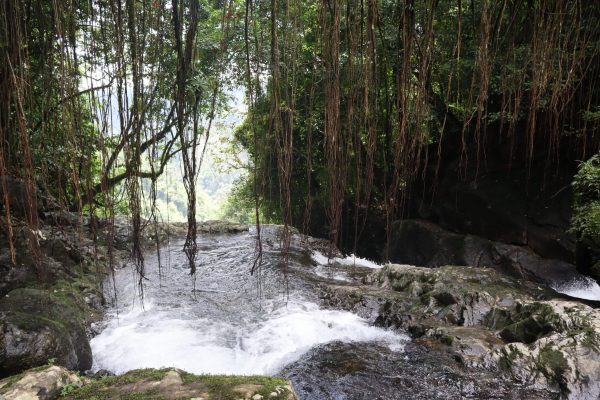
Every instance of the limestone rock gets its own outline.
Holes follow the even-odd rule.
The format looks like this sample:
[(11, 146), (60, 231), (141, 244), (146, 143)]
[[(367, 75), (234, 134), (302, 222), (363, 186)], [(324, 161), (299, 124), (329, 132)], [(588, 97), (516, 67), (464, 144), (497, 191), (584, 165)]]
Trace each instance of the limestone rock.
[(80, 387), (83, 383), (80, 377), (76, 374), (62, 367), (56, 366), (43, 367), (45, 368), (27, 371), (17, 377), (6, 378), (0, 382), (0, 397), (9, 400), (48, 400), (57, 398), (60, 393), (62, 388), (66, 385), (74, 387)]
[(552, 291), (531, 282), (506, 277), (491, 269), (468, 267), (443, 267), (432, 269), (403, 265), (388, 265), (364, 278), (364, 286), (340, 285), (329, 285), (324, 296), (325, 304), (367, 315), (378, 325), (406, 330), (426, 344), (435, 341), (438, 349), (445, 349), (470, 367), (483, 367), (507, 372), (516, 380), (525, 384), (558, 390), (568, 399), (596, 399), (600, 397), (600, 310), (585, 304), (564, 299)]

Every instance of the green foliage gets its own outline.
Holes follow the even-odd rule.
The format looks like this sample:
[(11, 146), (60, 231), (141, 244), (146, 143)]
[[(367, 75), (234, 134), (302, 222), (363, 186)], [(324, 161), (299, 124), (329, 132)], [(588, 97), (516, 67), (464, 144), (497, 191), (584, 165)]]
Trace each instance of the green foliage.
[(573, 182), (574, 196), (574, 206), (572, 224), (572, 229), (580, 241), (590, 248), (592, 255), (592, 269), (597, 270), (597, 276), (600, 276), (600, 155), (595, 155), (588, 160), (580, 164), (579, 170), (575, 177)]
[(573, 185), (575, 198), (572, 223), (572, 231), (576, 234), (581, 250), (586, 256), (582, 257), (582, 261), (578, 260), (578, 266), (584, 273), (588, 274), (596, 279), (600, 279), (600, 155), (596, 155), (581, 164), (579, 170), (574, 179)]
[(81, 387), (80, 386), (80, 385), (70, 383), (61, 387), (60, 396), (61, 397), (65, 397), (72, 393)]

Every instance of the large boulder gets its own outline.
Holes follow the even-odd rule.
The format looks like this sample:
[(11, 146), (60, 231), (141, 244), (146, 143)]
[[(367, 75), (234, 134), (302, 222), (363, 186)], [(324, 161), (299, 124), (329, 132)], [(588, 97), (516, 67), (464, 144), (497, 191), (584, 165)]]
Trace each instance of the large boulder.
[(560, 169), (550, 171), (544, 161), (532, 165), (527, 162), (511, 163), (512, 159), (506, 155), (494, 154), (496, 149), (490, 149), (484, 164), (478, 165), (454, 158), (444, 160), (435, 173), (431, 172), (423, 182), (416, 182), (415, 194), (411, 207), (412, 218), (422, 218), (436, 223), (445, 229), (467, 235), (472, 235), (507, 244), (526, 246), (542, 257), (575, 263), (575, 237), (569, 230), (572, 214), (573, 192), (571, 185), (573, 178), (573, 164), (565, 165)]
[(43, 365), (51, 361), (70, 369), (83, 371), (92, 367), (92, 354), (86, 331), (88, 320), (92, 314), (82, 295), (72, 294), (79, 289), (66, 284), (62, 287), (56, 286), (52, 293), (48, 290), (29, 288), (14, 289), (0, 300), (0, 374), (5, 375), (14, 374), (26, 369)]
[(388, 254), (390, 261), (420, 266), (435, 267), (446, 265), (466, 265), (486, 267), (490, 267), (512, 276), (530, 278), (540, 282), (549, 283), (565, 280), (573, 276), (576, 272), (574, 265), (560, 260), (543, 258), (527, 247), (507, 244), (489, 240), (479, 236), (460, 234), (448, 231), (436, 224), (422, 220), (401, 220), (394, 223), (392, 227), (391, 243)]

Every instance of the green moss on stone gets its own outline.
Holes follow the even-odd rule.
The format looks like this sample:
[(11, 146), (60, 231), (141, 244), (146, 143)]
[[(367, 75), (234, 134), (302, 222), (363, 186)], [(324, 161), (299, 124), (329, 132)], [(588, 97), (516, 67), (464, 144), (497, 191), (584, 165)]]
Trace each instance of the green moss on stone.
[[(158, 400), (173, 397), (156, 385), (173, 369), (143, 369), (131, 371), (123, 375), (104, 377), (87, 384), (80, 388), (67, 394), (63, 399), (77, 400), (140, 399)], [(243, 385), (256, 385), (257, 389), (253, 394), (259, 394), (266, 398), (277, 400), (287, 399), (288, 391), (283, 391), (276, 397), (270, 397), (270, 393), (277, 392), (276, 388), (288, 385), (288, 381), (282, 378), (259, 376), (197, 375), (182, 371), (177, 371), (182, 380), (181, 390), (189, 389), (190, 391), (207, 392), (209, 396), (208, 399), (233, 400), (242, 397), (236, 388)], [(132, 390), (132, 385), (136, 386), (140, 390)], [(189, 399), (189, 396), (181, 398)]]
[(566, 385), (565, 377), (565, 373), (570, 370), (568, 363), (562, 352), (551, 347), (548, 346), (541, 349), (538, 358), (538, 366), (540, 370), (549, 380), (558, 384), (563, 390)]
[(443, 335), (439, 339), (441, 343), (446, 345), (448, 346), (452, 346), (454, 339), (452, 336), (447, 335)]

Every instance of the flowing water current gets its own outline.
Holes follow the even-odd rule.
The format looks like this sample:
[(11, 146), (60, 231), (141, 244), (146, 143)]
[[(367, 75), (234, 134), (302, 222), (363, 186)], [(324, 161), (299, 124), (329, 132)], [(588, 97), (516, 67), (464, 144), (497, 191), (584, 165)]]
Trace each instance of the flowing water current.
[[(349, 399), (376, 399), (541, 398), (523, 388), (508, 384), (490, 373), (464, 370), (450, 356), (433, 352), (412, 342), (406, 334), (372, 326), (365, 320), (349, 312), (321, 308), (319, 300), (318, 282), (336, 281), (342, 284), (352, 281), (352, 267), (375, 268), (381, 267), (367, 260), (351, 257), (336, 259), (336, 268), (327, 265), (327, 258), (319, 253), (306, 250), (299, 237), (294, 235), (290, 252), (290, 263), (285, 274), (282, 266), (277, 227), (265, 226), (263, 232), (263, 262), (260, 274), (249, 275), (254, 258), (255, 241), (254, 232), (199, 236), (198, 273), (194, 284), (190, 276), (182, 240), (172, 242), (161, 250), (161, 270), (156, 255), (147, 255), (142, 302), (137, 289), (136, 278), (131, 267), (124, 268), (115, 274), (116, 301), (112, 301), (98, 335), (91, 340), (95, 369), (120, 373), (139, 368), (177, 367), (195, 373), (257, 375), (280, 375), (290, 378), (302, 400)], [(111, 289), (106, 298), (115, 298), (115, 294)], [(111, 280), (106, 286), (114, 286)]]
[[(108, 321), (102, 332), (92, 340), (95, 369), (104, 369), (119, 373), (138, 368), (155, 367), (177, 367), (195, 373), (252, 374), (275, 374), (316, 346), (336, 341), (345, 342), (367, 342), (385, 346), (394, 351), (401, 351), (407, 336), (368, 325), (366, 321), (349, 312), (320, 309), (308, 285), (290, 273), (284, 276), (280, 267), (275, 234), (266, 226), (266, 241), (261, 276), (250, 276), (255, 244), (253, 235), (247, 233), (230, 235), (210, 235), (199, 238), (199, 270), (194, 287), (182, 248), (183, 242), (177, 241), (162, 250), (162, 265), (160, 278), (157, 255), (146, 260), (147, 273), (141, 302), (132, 268), (126, 268), (118, 272), (115, 278), (117, 292), (116, 303), (108, 310)], [(303, 251), (299, 248), (292, 248), (291, 269), (301, 267)]]

